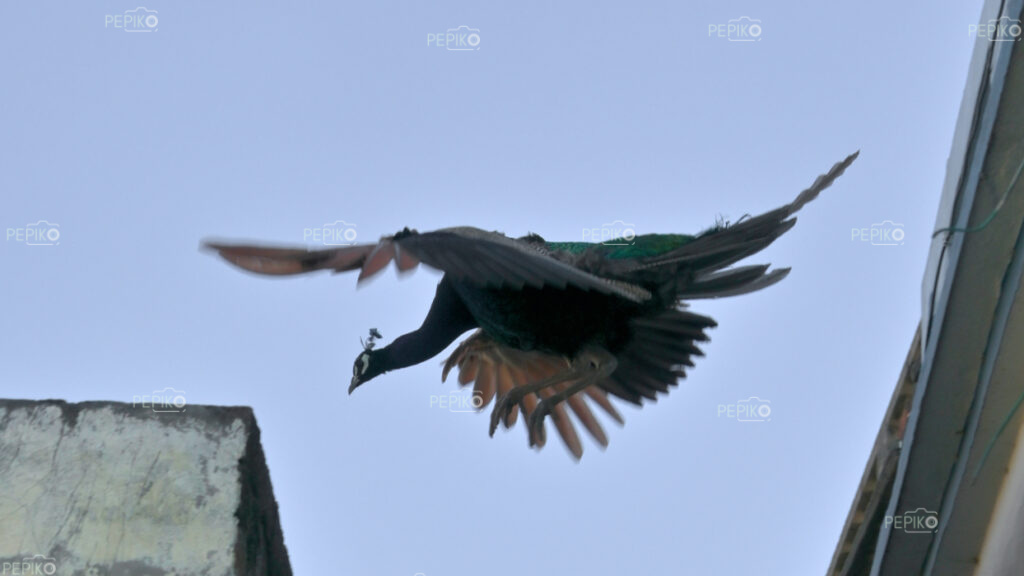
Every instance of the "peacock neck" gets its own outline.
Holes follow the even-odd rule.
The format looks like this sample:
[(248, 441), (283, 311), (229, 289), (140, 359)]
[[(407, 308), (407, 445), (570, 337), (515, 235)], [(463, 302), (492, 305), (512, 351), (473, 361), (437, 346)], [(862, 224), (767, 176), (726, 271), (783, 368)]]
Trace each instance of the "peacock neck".
[(422, 325), (416, 330), (398, 337), (389, 345), (378, 350), (386, 370), (394, 370), (421, 363), (437, 355), (463, 333), (477, 326), (476, 322), (446, 278), (443, 278), (439, 284), (429, 312)]

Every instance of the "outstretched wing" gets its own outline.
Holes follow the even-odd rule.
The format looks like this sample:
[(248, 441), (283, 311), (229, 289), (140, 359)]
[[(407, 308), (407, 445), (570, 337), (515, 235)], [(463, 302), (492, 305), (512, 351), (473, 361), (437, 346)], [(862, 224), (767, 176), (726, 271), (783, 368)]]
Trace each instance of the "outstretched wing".
[(454, 279), (483, 287), (521, 289), (526, 286), (564, 289), (569, 286), (641, 302), (652, 297), (649, 292), (631, 283), (601, 278), (552, 257), (542, 248), (530, 243), (516, 241), (501, 234), (470, 227), (458, 227), (423, 233), (408, 230), (383, 238), (378, 243), (314, 250), (207, 242), (205, 246), (216, 251), (227, 261), (241, 268), (258, 274), (279, 275), (299, 274), (324, 269), (342, 272), (360, 269), (359, 281), (378, 273), (394, 260), (399, 271), (408, 271), (422, 263), (451, 275)]
[(377, 244), (364, 244), (327, 249), (316, 250), (239, 244), (228, 244), (215, 241), (206, 241), (202, 248), (214, 250), (224, 259), (235, 266), (254, 273), (266, 275), (293, 275), (322, 270), (330, 270), (341, 272), (362, 268), (368, 255), (376, 248)]

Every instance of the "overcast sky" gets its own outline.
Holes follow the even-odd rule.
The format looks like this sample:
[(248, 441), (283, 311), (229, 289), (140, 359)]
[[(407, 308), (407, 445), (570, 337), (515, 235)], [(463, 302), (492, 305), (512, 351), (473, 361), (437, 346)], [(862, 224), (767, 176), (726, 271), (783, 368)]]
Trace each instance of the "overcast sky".
[[(981, 2), (947, 1), (928, 8), (875, 0), (861, 3), (749, 2), (656, 3), (440, 2), (375, 3), (156, 2), (149, 21), (124, 18), (137, 2), (6, 2), (0, 5), (0, 122), (0, 228), (8, 230), (43, 221), (59, 226), (59, 245), (31, 246), (8, 231), (1, 246), (0, 397), (122, 401), (170, 386), (185, 393), (189, 404), (250, 405), (258, 418), (293, 568), (300, 574), (467, 576), (483, 574), (821, 574), (828, 564), (920, 316), (921, 280), (971, 51)], [(364, 242), (409, 226), (423, 230), (462, 224), (567, 241), (618, 220), (639, 232), (693, 232), (788, 202), (835, 162), (859, 148), (862, 156), (831, 190), (801, 211), (798, 226), (749, 262), (794, 267), (786, 281), (760, 293), (693, 305), (719, 322), (703, 359), (668, 397), (639, 409), (623, 406), (624, 429), (609, 422), (609, 449), (587, 442), (582, 462), (575, 463), (553, 433), (543, 452), (529, 450), (522, 427), (487, 438), (488, 415), (453, 411), (441, 404), (458, 386), (440, 383), (440, 357), (385, 376), (345, 395), (360, 337), (376, 326), (388, 342), (421, 324), (439, 276), (426, 270), (400, 281), (390, 272), (358, 291), (351, 275), (267, 280), (240, 273), (196, 248), (208, 236), (303, 244), (311, 231), (341, 220)], [(728, 411), (752, 396), (770, 403), (770, 421), (741, 422)], [(902, 245), (875, 246), (862, 231), (885, 222), (904, 231)], [(731, 36), (727, 24), (742, 17), (757, 20)], [(462, 27), (463, 41), (447, 42), (447, 30)]]

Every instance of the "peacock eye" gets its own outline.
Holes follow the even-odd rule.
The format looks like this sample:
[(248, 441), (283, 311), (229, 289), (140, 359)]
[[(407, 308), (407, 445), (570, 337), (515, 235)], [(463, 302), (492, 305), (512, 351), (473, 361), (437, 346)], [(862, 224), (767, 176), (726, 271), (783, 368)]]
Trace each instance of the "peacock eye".
[(365, 374), (369, 366), (369, 354), (364, 354), (359, 358), (362, 363), (362, 367), (359, 374)]

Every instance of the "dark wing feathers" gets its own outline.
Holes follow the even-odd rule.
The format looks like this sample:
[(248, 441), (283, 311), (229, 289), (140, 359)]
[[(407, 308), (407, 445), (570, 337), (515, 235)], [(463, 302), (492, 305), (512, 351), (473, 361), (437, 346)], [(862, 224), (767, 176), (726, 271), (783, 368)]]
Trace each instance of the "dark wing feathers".
[(644, 256), (628, 259), (606, 259), (584, 256), (578, 260), (582, 268), (599, 276), (614, 278), (649, 287), (657, 286), (666, 300), (674, 300), (678, 303), (685, 300), (739, 295), (759, 290), (781, 281), (790, 271), (785, 268), (768, 272), (768, 266), (748, 266), (731, 269), (727, 267), (762, 250), (795, 225), (796, 219), (791, 216), (833, 183), (858, 156), (858, 151), (836, 164), (826, 173), (818, 177), (810, 187), (802, 191), (791, 203), (752, 218), (744, 219), (732, 225), (714, 228), (676, 247), (652, 256)]
[(747, 219), (727, 227), (716, 229), (701, 235), (677, 249), (655, 256), (613, 263), (615, 275), (620, 277), (635, 271), (673, 264), (687, 264), (689, 269), (697, 272), (719, 270), (763, 249), (788, 230), (795, 224), (795, 219), (786, 220), (831, 185), (853, 162), (860, 155), (858, 151), (837, 163), (825, 174), (819, 176), (810, 187), (802, 191), (791, 203), (753, 218)]
[(456, 279), (492, 287), (505, 286), (515, 288), (549, 286), (562, 289), (570, 285), (581, 289), (618, 296), (638, 302), (650, 299), (650, 294), (642, 289), (624, 282), (612, 282), (587, 272), (552, 257), (534, 244), (517, 241), (500, 234), (469, 227), (459, 227), (406, 236), (396, 242), (416, 256), (423, 263), (442, 270)]
[(772, 285), (784, 279), (790, 272), (790, 268), (781, 268), (768, 272), (769, 265), (751, 265), (723, 270), (718, 270), (700, 275), (679, 294), (679, 299), (714, 298), (739, 295), (757, 291)]
[(684, 366), (693, 366), (692, 356), (704, 356), (696, 343), (709, 340), (704, 330), (717, 326), (713, 319), (684, 310), (666, 309), (652, 317), (637, 318), (631, 321), (631, 338), (629, 344), (618, 356), (618, 366), (611, 376), (598, 384), (602, 389), (631, 403), (640, 404), (643, 397), (655, 401), (658, 393), (667, 393), (670, 386), (676, 385), (678, 379), (685, 376)]
[(325, 269), (341, 272), (360, 269), (359, 280), (364, 280), (380, 272), (393, 260), (400, 271), (412, 270), (421, 262), (446, 273), (458, 280), (486, 287), (504, 287), (519, 289), (528, 286), (539, 288), (547, 286), (564, 289), (568, 286), (642, 302), (650, 298), (651, 294), (642, 288), (625, 281), (604, 279), (556, 259), (534, 244), (513, 240), (501, 234), (468, 227), (458, 227), (425, 233), (407, 232), (384, 238), (377, 244), (365, 244), (317, 250), (266, 247), (208, 242), (205, 246), (216, 251), (228, 262), (254, 273), (274, 275), (298, 274)]

